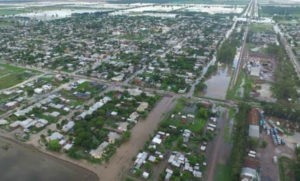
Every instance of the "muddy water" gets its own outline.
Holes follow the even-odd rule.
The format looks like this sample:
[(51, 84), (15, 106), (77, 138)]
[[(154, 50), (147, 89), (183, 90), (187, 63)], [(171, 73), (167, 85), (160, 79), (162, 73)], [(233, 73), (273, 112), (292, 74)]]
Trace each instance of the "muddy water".
[(3, 181), (81, 181), (83, 180), (94, 181), (98, 180), (97, 176), (91, 172), (71, 164), (62, 161), (41, 153), (30, 148), (25, 147), (21, 145), (14, 143), (0, 137), (0, 180)]
[(225, 67), (219, 67), (217, 72), (214, 74), (205, 82), (207, 86), (207, 88), (204, 95), (205, 97), (209, 97), (219, 99), (225, 99), (227, 90), (229, 85), (230, 79), (230, 71), (231, 71), (227, 66)]

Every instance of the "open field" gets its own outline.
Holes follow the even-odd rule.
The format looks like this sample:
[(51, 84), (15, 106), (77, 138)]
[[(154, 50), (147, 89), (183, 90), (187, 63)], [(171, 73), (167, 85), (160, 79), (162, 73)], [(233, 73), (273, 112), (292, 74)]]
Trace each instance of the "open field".
[(94, 181), (98, 180), (97, 176), (93, 173), (87, 170), (66, 162), (62, 161), (50, 156), (44, 154), (36, 150), (29, 146), (24, 146), (8, 140), (0, 138), (0, 165), (1, 171), (0, 180), (20, 180), (24, 181), (41, 180), (54, 180), (58, 181), (71, 180), (77, 181), (84, 180)]
[(219, 180), (226, 181), (231, 181), (232, 179), (230, 173), (230, 169), (228, 165), (221, 164), (217, 164), (216, 170), (216, 174), (214, 180), (215, 181), (221, 181)]
[(280, 180), (283, 181), (292, 181), (292, 178), (290, 176), (291, 172), (292, 160), (286, 157), (282, 157), (280, 158), (279, 159), (279, 170)]
[(34, 71), (17, 67), (9, 65), (4, 64), (0, 64), (0, 90), (3, 89), (8, 88), (22, 82), (23, 81), (37, 73), (37, 71)]

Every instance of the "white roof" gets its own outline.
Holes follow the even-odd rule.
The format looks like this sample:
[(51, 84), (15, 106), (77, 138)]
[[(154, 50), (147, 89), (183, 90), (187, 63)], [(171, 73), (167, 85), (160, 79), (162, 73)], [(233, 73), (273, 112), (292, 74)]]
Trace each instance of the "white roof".
[(58, 139), (59, 140), (63, 138), (63, 134), (62, 136), (59, 132), (55, 132), (51, 134), (50, 139), (51, 140), (57, 140)]
[(8, 121), (4, 120), (5, 119), (0, 119), (0, 125), (3, 125), (8, 124)]
[(161, 144), (162, 140), (159, 138), (158, 137), (154, 137), (152, 140), (153, 143), (157, 144)]
[(156, 157), (152, 155), (150, 155), (148, 159), (149, 161), (154, 162), (156, 161)]
[(63, 145), (67, 142), (63, 139), (59, 141), (60, 146), (61, 145)]
[(20, 125), (20, 121), (16, 121), (12, 123), (11, 122), (10, 127), (14, 128), (19, 126)]
[(94, 157), (95, 158), (99, 158), (97, 159), (101, 158), (103, 153), (105, 149), (109, 144), (109, 143), (105, 141), (101, 143), (97, 148), (90, 151), (90, 155)]
[(74, 145), (69, 143), (67, 144), (63, 147), (63, 149), (68, 150)]
[(74, 121), (69, 121), (68, 123), (63, 126), (62, 130), (65, 132), (67, 132), (74, 127), (75, 124)]
[(253, 138), (259, 138), (259, 134), (260, 136), (259, 131), (259, 126), (257, 125), (249, 125), (249, 136)]
[(149, 176), (149, 173), (147, 172), (143, 172), (143, 176), (146, 180)]

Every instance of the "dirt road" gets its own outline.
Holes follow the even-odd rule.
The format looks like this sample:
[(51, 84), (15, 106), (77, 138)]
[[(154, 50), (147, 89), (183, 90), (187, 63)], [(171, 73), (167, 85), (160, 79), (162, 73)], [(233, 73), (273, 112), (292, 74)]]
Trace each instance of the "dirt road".
[(231, 150), (231, 146), (227, 143), (226, 144), (223, 138), (224, 134), (224, 127), (225, 127), (228, 115), (228, 111), (227, 109), (225, 110), (221, 110), (222, 114), (218, 120), (218, 124), (217, 125), (219, 129), (219, 132), (217, 136), (208, 146), (208, 150), (210, 150), (207, 155), (208, 166), (206, 180), (209, 181), (213, 181), (214, 179), (215, 171), (217, 163), (223, 163), (227, 162), (230, 155)]

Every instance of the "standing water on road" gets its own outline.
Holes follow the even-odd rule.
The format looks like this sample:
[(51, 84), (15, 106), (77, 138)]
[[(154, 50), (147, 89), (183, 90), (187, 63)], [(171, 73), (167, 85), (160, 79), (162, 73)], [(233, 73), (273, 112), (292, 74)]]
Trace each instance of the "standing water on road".
[(217, 72), (210, 77), (205, 83), (207, 86), (204, 96), (218, 99), (225, 99), (230, 80), (231, 70), (227, 67), (229, 66), (221, 66), (223, 67), (219, 67)]

